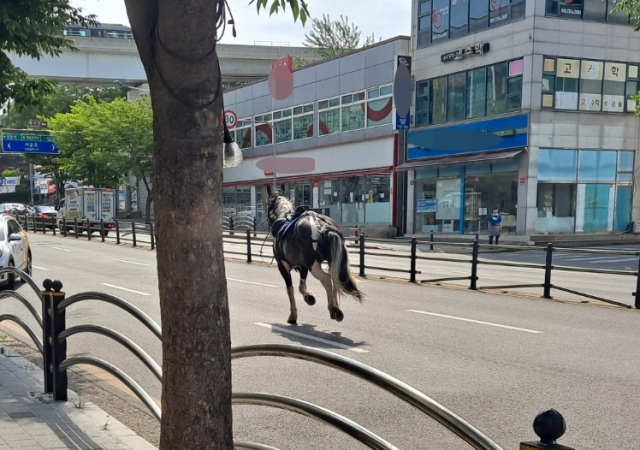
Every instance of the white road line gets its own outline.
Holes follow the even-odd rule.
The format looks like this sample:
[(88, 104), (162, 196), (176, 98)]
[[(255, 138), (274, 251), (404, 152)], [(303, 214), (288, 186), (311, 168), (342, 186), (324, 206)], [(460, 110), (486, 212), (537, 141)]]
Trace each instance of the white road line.
[(541, 334), (544, 332), (522, 328), (515, 327), (487, 322), (470, 319), (463, 318), (454, 316), (445, 315), (434, 313), (416, 310), (407, 310), (410, 312), (446, 318), (452, 319), (491, 326), (520, 331), (536, 334)]
[(51, 246), (51, 248), (67, 252), (70, 252), (70, 250), (54, 246)]
[(233, 281), (243, 283), (252, 284), (261, 286), (277, 288), (279, 286), (274, 285), (248, 281), (230, 278), (227, 278), (228, 281)]
[(152, 295), (147, 293), (146, 293), (118, 286), (109, 284), (107, 283), (100, 283), (101, 285), (129, 292), (145, 296), (147, 296)]
[(113, 261), (116, 261), (130, 264), (144, 266), (148, 266), (148, 264), (139, 263), (125, 260), (117, 259), (113, 259)]
[(369, 353), (369, 351), (335, 342), (329, 340), (298, 332), (284, 328), (279, 327), (268, 324), (258, 322), (254, 324), (256, 325), (296, 336), (328, 345), (337, 347), (357, 353)]
[(32, 267), (39, 270), (47, 271), (50, 269), (48, 269), (34, 265)]
[(612, 259), (608, 259), (604, 258), (587, 261), (586, 262), (590, 264), (608, 263), (612, 263), (627, 262), (635, 261), (637, 258), (632, 257), (628, 257), (626, 258)]

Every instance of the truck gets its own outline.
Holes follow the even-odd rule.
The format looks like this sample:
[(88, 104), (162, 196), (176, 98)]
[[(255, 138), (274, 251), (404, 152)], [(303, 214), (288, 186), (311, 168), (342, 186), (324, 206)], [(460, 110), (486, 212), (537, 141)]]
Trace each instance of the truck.
[(59, 229), (68, 231), (75, 230), (76, 223), (78, 227), (78, 232), (90, 231), (92, 234), (97, 231), (99, 234), (103, 223), (104, 227), (104, 235), (107, 236), (109, 231), (115, 228), (116, 208), (116, 194), (115, 190), (107, 188), (92, 188), (80, 187), (65, 189), (65, 197), (56, 208), (58, 212), (57, 217), (57, 221)]

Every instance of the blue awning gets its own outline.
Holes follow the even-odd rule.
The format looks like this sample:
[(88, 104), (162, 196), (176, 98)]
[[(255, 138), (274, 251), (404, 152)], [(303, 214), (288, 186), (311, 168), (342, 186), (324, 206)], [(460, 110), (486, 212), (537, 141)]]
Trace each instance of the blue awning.
[(510, 160), (519, 154), (525, 151), (523, 147), (519, 149), (513, 150), (488, 152), (468, 154), (454, 155), (436, 158), (432, 158), (420, 160), (416, 160), (402, 164), (396, 167), (396, 171), (402, 171), (425, 167), (444, 166), (457, 166), (478, 163), (487, 163)]

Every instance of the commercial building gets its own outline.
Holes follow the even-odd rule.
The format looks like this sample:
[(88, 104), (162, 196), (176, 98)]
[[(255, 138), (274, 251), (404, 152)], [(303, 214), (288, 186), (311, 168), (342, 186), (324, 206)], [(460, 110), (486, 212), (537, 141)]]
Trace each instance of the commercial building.
[(260, 169), (257, 162), (276, 153), (277, 157), (301, 157), (314, 159), (313, 171), (295, 174), (277, 174), (278, 187), (283, 182), (293, 204), (324, 209), (332, 218), (345, 227), (356, 224), (367, 227), (385, 229), (393, 225), (394, 201), (393, 186), (397, 136), (393, 129), (395, 113), (393, 98), (393, 82), (398, 55), (410, 55), (409, 37), (397, 37), (338, 57), (313, 64), (293, 71), (293, 92), (286, 100), (275, 100), (270, 93), (267, 79), (224, 92), (224, 109), (233, 111), (239, 120), (231, 134), (243, 150), (244, 164), (224, 170), (224, 206), (226, 215), (255, 215), (260, 223), (265, 221), (266, 186), (272, 183), (273, 174)]
[[(637, 151), (640, 128), (631, 96), (638, 93), (640, 54), (640, 34), (634, 32), (626, 13), (610, 13), (616, 0), (413, 0), (412, 35), (412, 71), (415, 81), (412, 130), (408, 133), (408, 145), (397, 170), (407, 174), (406, 234), (432, 232), (466, 234), (487, 231), (487, 216), (495, 206), (503, 214), (503, 232), (526, 236), (567, 233), (617, 233), (631, 230), (633, 222), (640, 219), (640, 196), (634, 194), (634, 174), (638, 167)], [(480, 143), (453, 150), (425, 144), (448, 132), (462, 129), (487, 131), (502, 138), (501, 142), (490, 146)]]

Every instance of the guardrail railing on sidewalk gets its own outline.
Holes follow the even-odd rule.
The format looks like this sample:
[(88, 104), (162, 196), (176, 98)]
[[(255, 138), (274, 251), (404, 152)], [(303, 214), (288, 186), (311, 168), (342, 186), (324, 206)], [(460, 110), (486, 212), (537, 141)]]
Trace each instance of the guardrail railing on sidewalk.
[[(157, 419), (161, 419), (161, 409), (144, 389), (123, 370), (106, 361), (89, 355), (77, 356), (67, 356), (67, 341), (74, 336), (85, 333), (95, 333), (109, 338), (122, 345), (147, 366), (158, 380), (162, 381), (162, 369), (148, 354), (129, 338), (110, 328), (97, 325), (83, 324), (67, 328), (66, 322), (66, 310), (76, 304), (87, 301), (104, 301), (119, 308), (137, 319), (161, 341), (162, 329), (152, 318), (130, 302), (113, 295), (99, 292), (85, 292), (66, 297), (61, 281), (44, 280), (42, 292), (28, 274), (17, 269), (9, 267), (0, 269), (0, 274), (11, 273), (26, 281), (36, 293), (43, 315), (24, 297), (15, 291), (5, 291), (0, 295), (0, 299), (15, 298), (27, 308), (42, 328), (42, 338), (20, 318), (14, 315), (0, 315), (0, 323), (8, 319), (21, 326), (33, 340), (43, 357), (45, 393), (51, 394), (55, 401), (67, 401), (68, 376), (66, 370), (77, 365), (92, 365), (109, 373), (126, 385), (145, 405)], [(327, 351), (304, 346), (287, 344), (260, 344), (232, 348), (232, 359), (266, 356), (299, 359), (333, 368), (375, 385), (422, 412), (448, 429), (474, 449), (481, 450), (503, 450), (503, 448), (461, 417), (418, 390), (388, 374), (355, 360)], [(258, 405), (282, 409), (300, 414), (332, 426), (357, 440), (369, 448), (379, 450), (397, 450), (397, 448), (376, 434), (340, 414), (317, 405), (294, 398), (264, 393), (242, 392), (232, 394), (232, 405)], [(534, 430), (540, 438), (540, 442), (521, 442), (521, 450), (542, 448), (571, 450), (567, 447), (555, 446), (555, 442), (566, 430), (564, 419), (556, 410), (548, 410), (538, 415), (534, 422)], [(233, 447), (240, 449), (257, 449), (274, 448), (262, 444), (236, 440)]]

